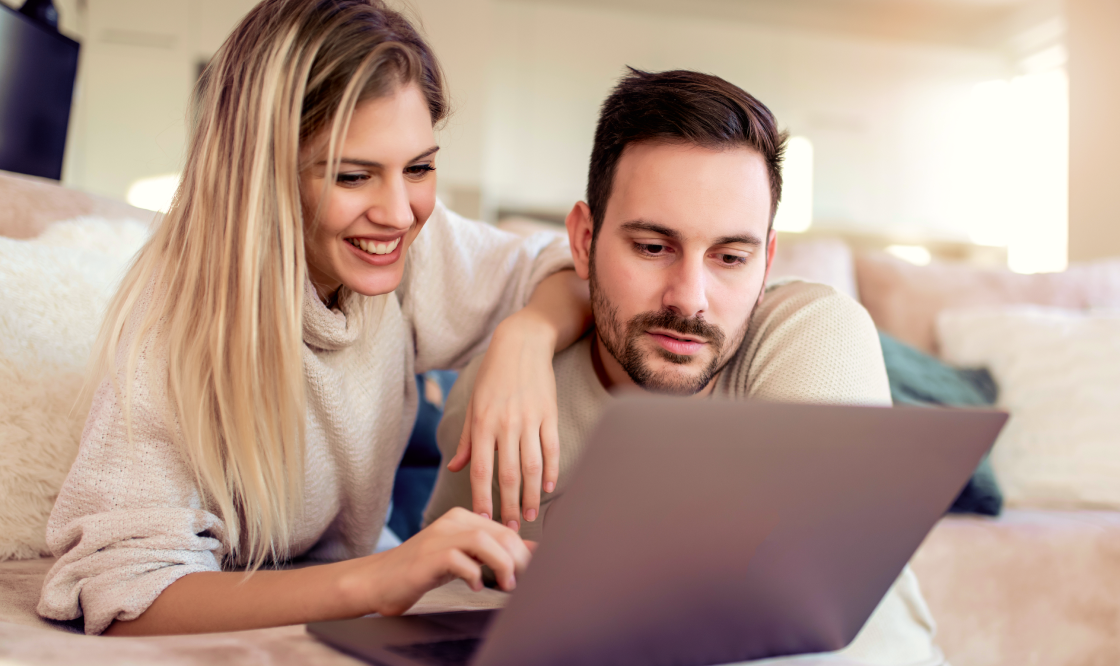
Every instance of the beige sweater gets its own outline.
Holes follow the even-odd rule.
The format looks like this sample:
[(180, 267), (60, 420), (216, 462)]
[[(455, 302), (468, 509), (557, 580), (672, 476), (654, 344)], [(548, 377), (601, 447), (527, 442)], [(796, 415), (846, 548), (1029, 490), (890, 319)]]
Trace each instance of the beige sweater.
[[(415, 372), (460, 366), (483, 349), (496, 324), (525, 304), (540, 279), (572, 263), (566, 244), (544, 235), (525, 239), (461, 218), (439, 205), (409, 250), (403, 281), (396, 292), (371, 298), (350, 293), (336, 310), (327, 310), (308, 284), (304, 306), (304, 357), (307, 405), (303, 518), (293, 526), (291, 553), (328, 561), (372, 553), (384, 521), (396, 469), (408, 439), (418, 405)], [(121, 402), (107, 380), (96, 393), (76, 460), (56, 502), (48, 526), (47, 543), (58, 559), (46, 579), (37, 611), (44, 617), (69, 621), (83, 616), (86, 633), (101, 633), (114, 619), (129, 620), (140, 616), (167, 586), (187, 573), (219, 570), (228, 546), (224, 524), (207, 508), (170, 427), (166, 387), (166, 357), (145, 349), (135, 383), (134, 443), (127, 443)]]
[[(717, 379), (716, 394), (727, 398), (801, 402), (891, 405), (891, 397), (878, 336), (869, 315), (859, 304), (830, 287), (808, 282), (790, 281), (769, 286), (762, 304), (756, 309), (741, 347)], [(935, 626), (912, 571), (907, 567), (853, 643), (837, 654), (864, 664), (941, 664), (943, 658), (933, 642)], [(522, 537), (540, 540), (543, 517), (552, 499), (563, 492), (589, 435), (612, 398), (599, 381), (591, 361), (590, 351), (593, 338), (588, 336), (554, 358), (558, 394), (560, 449), (560, 478), (556, 491), (542, 496), (542, 517), (531, 523), (522, 522)], [(438, 431), (439, 445), (445, 461), (454, 453), (464, 419), (466, 404), (481, 359), (470, 363), (449, 395), (444, 416)], [(454, 506), (472, 507), (468, 470), (453, 474), (441, 467), (434, 494), (424, 517), (428, 523)], [(499, 497), (496, 482), (491, 491)]]

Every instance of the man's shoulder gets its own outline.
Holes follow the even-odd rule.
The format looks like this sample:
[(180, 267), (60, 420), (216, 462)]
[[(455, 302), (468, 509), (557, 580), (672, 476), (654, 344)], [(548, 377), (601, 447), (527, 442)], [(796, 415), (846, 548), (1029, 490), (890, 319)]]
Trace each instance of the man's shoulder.
[(741, 344), (746, 345), (759, 337), (773, 334), (790, 321), (798, 321), (805, 324), (819, 324), (826, 325), (853, 318), (861, 320), (870, 319), (862, 305), (844, 293), (826, 284), (791, 278), (774, 282), (766, 287), (762, 301), (752, 314), (748, 332)]
[[(748, 330), (735, 355), (721, 376), (722, 387), (732, 395), (743, 397), (783, 396), (796, 401), (859, 402), (878, 399), (882, 360), (875, 326), (866, 310), (855, 300), (829, 285), (801, 280), (783, 280), (769, 285), (760, 304), (752, 315)], [(830, 386), (843, 389), (834, 392)]]

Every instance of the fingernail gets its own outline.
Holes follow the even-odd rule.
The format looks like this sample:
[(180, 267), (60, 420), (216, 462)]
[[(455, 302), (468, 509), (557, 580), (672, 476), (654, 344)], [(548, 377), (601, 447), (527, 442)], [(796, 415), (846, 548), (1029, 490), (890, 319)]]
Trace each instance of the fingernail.
[(516, 580), (514, 576), (510, 576), (507, 580), (506, 585), (507, 590), (513, 590), (516, 586)]
[(482, 517), (485, 519), (490, 519), (490, 515), (488, 513), (482, 512), (484, 513), (480, 513), (481, 517)]
[(545, 492), (553, 492), (555, 489), (555, 483), (553, 482), (549, 482), (545, 483), (544, 488)]
[(538, 513), (536, 509), (528, 509), (525, 513), (526, 520), (530, 522), (534, 521)]
[(510, 529), (514, 531), (518, 531), (519, 529), (519, 525), (518, 521), (514, 520), (509, 520), (511, 521), (508, 521), (507, 525)]

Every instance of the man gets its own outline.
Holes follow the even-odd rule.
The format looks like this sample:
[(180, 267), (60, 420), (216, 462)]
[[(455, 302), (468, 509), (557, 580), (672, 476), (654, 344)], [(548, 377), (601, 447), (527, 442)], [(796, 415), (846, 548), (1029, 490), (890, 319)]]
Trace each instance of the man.
[[(542, 496), (542, 516), (561, 493), (592, 427), (616, 393), (643, 390), (695, 399), (713, 395), (735, 399), (890, 405), (891, 399), (878, 337), (871, 319), (860, 305), (826, 285), (791, 280), (765, 287), (777, 243), (772, 223), (781, 192), (780, 169), (785, 140), (769, 110), (751, 95), (718, 77), (686, 71), (651, 73), (634, 71), (624, 77), (603, 105), (591, 159), (586, 203), (578, 202), (565, 220), (578, 273), (590, 281), (595, 326), (591, 334), (555, 358), (560, 433), (560, 481), (555, 491)], [(864, 664), (939, 664), (942, 659), (932, 640), (934, 626), (912, 573), (906, 569), (853, 643), (841, 653)], [(437, 438), (445, 461), (454, 454), (478, 362), (470, 364), (451, 393)], [(426, 515), (430, 521), (454, 506), (472, 507), (470, 475), (442, 470)], [(507, 510), (503, 497), (502, 518), (528, 539), (540, 538), (542, 519), (520, 525), (515, 506)], [(650, 488), (651, 510), (671, 497), (672, 489)], [(702, 464), (681, 451), (682, 464)]]

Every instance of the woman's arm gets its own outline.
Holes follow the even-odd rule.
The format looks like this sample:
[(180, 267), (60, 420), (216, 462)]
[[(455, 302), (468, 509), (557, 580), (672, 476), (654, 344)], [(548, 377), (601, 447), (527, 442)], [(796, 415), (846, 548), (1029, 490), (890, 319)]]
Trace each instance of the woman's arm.
[[(498, 475), (501, 479), (502, 521), (520, 525), (521, 477), (526, 479), (524, 519), (533, 520), (538, 511), (542, 472), (556, 475), (555, 434), (556, 397), (551, 362), (554, 352), (574, 342), (590, 322), (590, 303), (586, 283), (568, 270), (574, 264), (566, 241), (561, 235), (537, 234), (526, 239), (456, 215), (439, 204), (409, 250), (411, 259), (396, 293), (414, 334), (417, 373), (430, 369), (463, 367), (491, 343), (472, 403), (472, 430), (462, 448), (453, 468), (462, 469), (469, 459), (490, 461), (496, 448), (499, 452)], [(494, 514), (489, 492), (494, 463), (487, 461), (472, 469), (472, 484), (476, 490), (474, 507), (478, 513)], [(468, 451), (479, 446), (477, 457)]]
[(200, 572), (188, 574), (166, 588), (149, 608), (134, 621), (115, 621), (104, 634), (117, 636), (201, 633), (252, 629), (362, 616), (368, 614), (399, 615), (412, 606), (426, 592), (460, 577), (475, 591), (482, 589), (481, 564), (486, 564), (494, 570), (502, 590), (510, 591), (516, 586), (516, 576), (526, 569), (531, 556), (529, 547), (511, 530), (462, 509), (454, 509), (396, 549), (352, 560), (291, 570), (262, 570), (251, 574), (240, 572)]
[(473, 511), (488, 517), (494, 514), (491, 487), (495, 449), (498, 454), (498, 473), (502, 522), (517, 531), (522, 516), (532, 523), (539, 513), (541, 490), (552, 492), (558, 480), (559, 447), (556, 387), (552, 364), (553, 355), (577, 341), (592, 323), (588, 284), (569, 269), (554, 274), (540, 282), (525, 308), (508, 317), (496, 329), (478, 374), (457, 451), (447, 467), (455, 473), (470, 463)]

